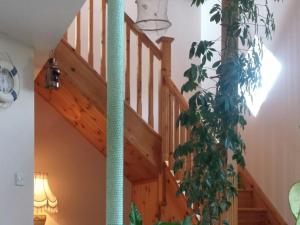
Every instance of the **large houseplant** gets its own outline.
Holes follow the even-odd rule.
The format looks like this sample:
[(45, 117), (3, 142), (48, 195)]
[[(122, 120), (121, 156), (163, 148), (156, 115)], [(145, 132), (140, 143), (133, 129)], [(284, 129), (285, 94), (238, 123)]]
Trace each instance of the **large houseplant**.
[[(174, 172), (184, 169), (185, 159), (191, 155), (193, 156), (192, 170), (185, 172), (180, 184), (179, 193), (184, 193), (190, 206), (194, 206), (194, 213), (200, 215), (200, 225), (211, 225), (218, 221), (221, 215), (231, 207), (231, 200), (237, 193), (236, 188), (233, 181), (237, 174), (232, 164), (228, 162), (228, 153), (232, 152), (232, 160), (244, 168), (245, 162), (243, 155), (245, 144), (239, 132), (239, 128), (244, 129), (247, 122), (244, 116), (248, 109), (246, 103), (245, 96), (251, 92), (260, 85), (260, 73), (263, 39), (271, 39), (275, 26), (273, 15), (268, 5), (268, 0), (262, 1), (264, 4), (257, 4), (255, 0), (223, 0), (222, 4), (218, 1), (210, 10), (210, 22), (218, 24), (222, 27), (222, 48), (219, 52), (215, 47), (217, 40), (202, 40), (198, 42), (193, 42), (190, 49), (189, 58), (199, 63), (192, 63), (183, 75), (188, 79), (182, 87), (182, 92), (191, 92), (192, 96), (189, 100), (189, 108), (180, 114), (177, 125), (186, 127), (190, 132), (187, 142), (177, 147), (174, 154), (175, 159)], [(199, 6), (204, 3), (204, 0), (191, 0), (193, 6)], [(214, 80), (214, 85), (204, 89), (207, 80)], [(229, 222), (223, 221), (224, 225)]]

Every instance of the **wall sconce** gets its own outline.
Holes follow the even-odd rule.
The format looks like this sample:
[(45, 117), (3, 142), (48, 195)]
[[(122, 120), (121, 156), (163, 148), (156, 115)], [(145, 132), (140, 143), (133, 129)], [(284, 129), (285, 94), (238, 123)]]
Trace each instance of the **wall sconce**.
[(34, 225), (44, 225), (46, 221), (46, 217), (45, 212), (52, 213), (56, 213), (58, 212), (57, 205), (58, 207), (58, 202), (56, 197), (55, 196), (52, 192), (49, 186), (47, 174), (41, 173), (35, 173), (34, 176)]
[(58, 66), (58, 64), (54, 56), (53, 56), (49, 58), (47, 64), (47, 68), (45, 78), (45, 87), (48, 89), (59, 89), (60, 85), (59, 79), (61, 72)]

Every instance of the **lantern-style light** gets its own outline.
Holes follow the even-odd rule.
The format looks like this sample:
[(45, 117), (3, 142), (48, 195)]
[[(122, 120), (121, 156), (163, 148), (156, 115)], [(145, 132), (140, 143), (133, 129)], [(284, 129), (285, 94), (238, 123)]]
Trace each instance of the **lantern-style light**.
[(137, 11), (137, 19), (136, 23), (135, 23), (138, 28), (139, 29), (145, 31), (158, 31), (167, 29), (171, 26), (171, 22), (169, 21), (167, 12), (168, 10), (168, 0), (136, 0), (138, 13)]
[(48, 59), (47, 68), (45, 79), (45, 83), (46, 83), (45, 87), (48, 89), (59, 89), (60, 85), (59, 81), (59, 77), (61, 73), (60, 68), (59, 70), (58, 64), (55, 58), (53, 57), (52, 57)]

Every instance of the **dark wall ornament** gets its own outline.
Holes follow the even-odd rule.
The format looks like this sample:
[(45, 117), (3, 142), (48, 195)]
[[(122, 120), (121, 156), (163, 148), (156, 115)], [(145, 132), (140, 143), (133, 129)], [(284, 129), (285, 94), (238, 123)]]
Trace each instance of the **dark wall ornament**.
[(50, 59), (49, 57), (47, 64), (47, 68), (45, 78), (45, 87), (48, 89), (59, 89), (60, 85), (59, 79), (61, 72), (58, 66), (58, 64), (55, 58), (56, 57), (51, 57)]

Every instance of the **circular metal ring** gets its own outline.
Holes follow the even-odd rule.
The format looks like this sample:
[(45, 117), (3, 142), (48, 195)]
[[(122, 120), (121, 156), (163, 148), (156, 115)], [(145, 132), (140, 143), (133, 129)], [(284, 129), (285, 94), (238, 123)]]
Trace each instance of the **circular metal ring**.
[[(158, 31), (168, 29), (172, 24), (169, 20), (159, 19), (149, 19), (147, 20), (140, 20), (135, 22), (136, 27), (140, 30), (145, 31)], [(144, 28), (140, 27), (139, 23), (140, 24), (142, 23), (146, 23), (148, 22), (162, 22), (166, 24), (166, 26), (163, 26), (159, 28)]]

